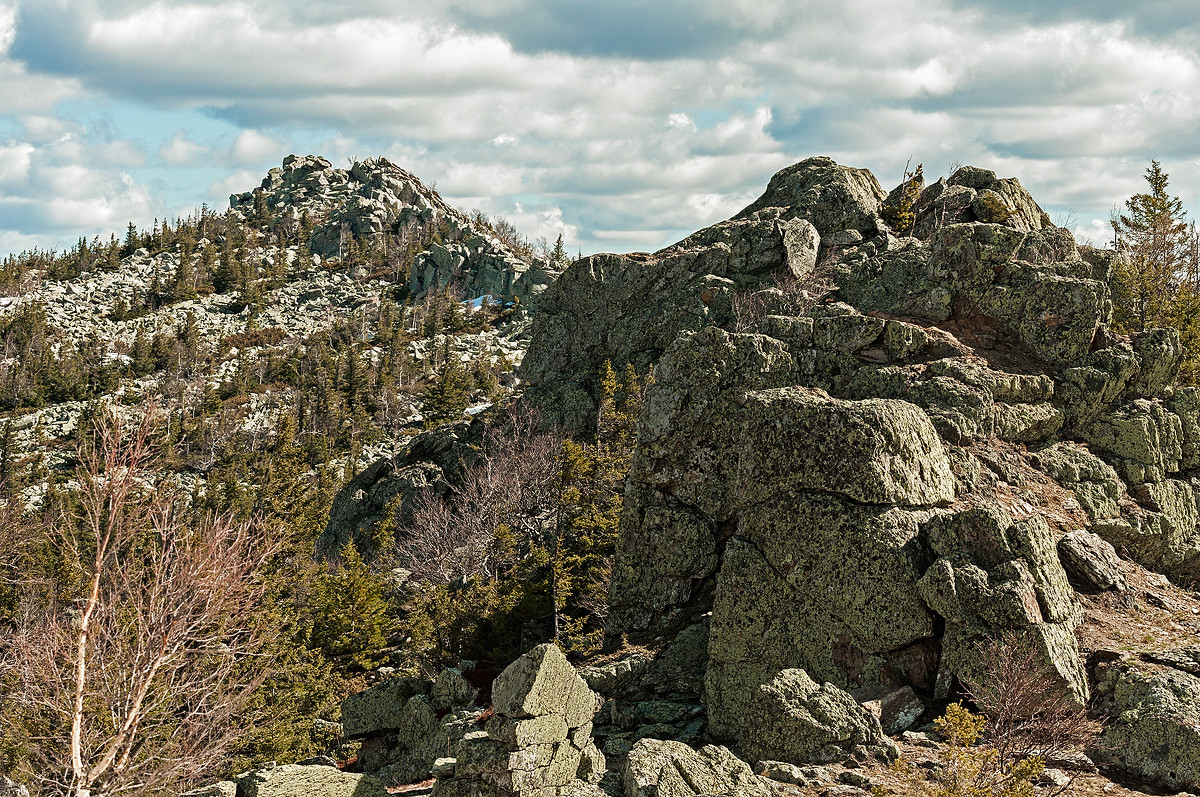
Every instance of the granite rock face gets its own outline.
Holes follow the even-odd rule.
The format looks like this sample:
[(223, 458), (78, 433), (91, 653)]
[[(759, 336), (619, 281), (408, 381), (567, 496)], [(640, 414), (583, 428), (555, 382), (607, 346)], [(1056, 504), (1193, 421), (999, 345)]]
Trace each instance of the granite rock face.
[[(735, 315), (740, 302), (769, 290), (738, 273), (699, 268), (669, 278), (662, 252), (647, 260), (635, 286), (622, 272), (575, 266), (549, 294), (586, 279), (593, 303), (581, 322), (558, 316), (553, 338), (573, 353), (553, 367), (567, 379), (543, 376), (545, 395), (573, 396), (586, 407), (590, 372), (606, 359), (655, 367), (641, 413), (611, 585), (609, 633), (637, 640), (668, 639), (703, 619), (709, 628), (704, 690), (710, 734), (745, 755), (803, 763), (803, 755), (749, 749), (762, 738), (743, 729), (781, 672), (802, 671), (811, 682), (861, 695), (910, 694), (912, 708), (985, 676), (987, 645), (1004, 639), (1027, 647), (1071, 701), (1085, 703), (1090, 691), (1074, 634), (1082, 613), (1074, 591), (1121, 588), (1118, 554), (1176, 578), (1191, 578), (1200, 568), (1200, 520), (1195, 489), (1200, 455), (1200, 391), (1172, 389), (1180, 352), (1176, 332), (1153, 329), (1124, 339), (1111, 332), (1110, 259), (1054, 227), (1017, 181), (969, 167), (925, 189), (915, 207), (914, 235), (900, 238), (878, 218), (883, 195), (871, 178), (820, 158), (780, 171), (764, 196), (726, 225), (804, 219), (818, 236), (814, 269), (826, 291), (749, 319)], [(643, 334), (626, 320), (651, 307), (653, 274), (677, 288), (703, 283), (703, 274), (727, 280), (701, 311), (669, 315), (640, 348), (604, 337), (602, 327), (632, 338)], [(535, 336), (527, 363), (549, 363), (557, 354)], [(720, 224), (689, 240), (711, 240)], [(1045, 511), (1021, 497), (1036, 494)]]

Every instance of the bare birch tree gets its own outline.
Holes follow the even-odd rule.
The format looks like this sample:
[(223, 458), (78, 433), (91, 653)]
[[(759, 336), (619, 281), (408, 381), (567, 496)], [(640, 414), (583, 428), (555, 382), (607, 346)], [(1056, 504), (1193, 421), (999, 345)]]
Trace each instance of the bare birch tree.
[(215, 766), (237, 738), (239, 714), (264, 676), (267, 663), (258, 657), (263, 636), (254, 619), (263, 588), (256, 572), (275, 548), (263, 531), (221, 516), (189, 517), (182, 503), (151, 485), (153, 416), (148, 412), (137, 428), (128, 429), (114, 416), (97, 425), (95, 445), (80, 446), (77, 496), (39, 530), (60, 553), (66, 595), (32, 616), (19, 617), (13, 630), (0, 639), (0, 674), (15, 684), (9, 700), (36, 731), (31, 740), (30, 778), (41, 794), (95, 797), (125, 793), (176, 793)]

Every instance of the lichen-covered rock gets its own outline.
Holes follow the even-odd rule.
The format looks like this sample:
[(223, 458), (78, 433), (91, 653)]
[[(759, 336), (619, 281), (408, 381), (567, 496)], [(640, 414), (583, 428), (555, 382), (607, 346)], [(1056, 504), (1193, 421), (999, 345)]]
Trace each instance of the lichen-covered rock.
[(455, 770), (438, 779), (433, 793), (439, 797), (461, 797), (478, 796), (592, 794), (591, 784), (604, 769), (604, 759), (591, 740), (592, 719), (598, 708), (597, 698), (554, 644), (542, 644), (515, 661), (498, 676), (493, 685), (493, 716), (486, 721), (486, 730), (467, 732), (454, 746)]
[(1093, 523), (1120, 518), (1122, 501), (1128, 501), (1125, 485), (1112, 467), (1087, 450), (1073, 443), (1058, 443), (1037, 451), (1031, 458), (1034, 465), (1074, 492), (1082, 508)]
[(1049, 404), (1019, 404), (1013, 405), (997, 403), (995, 407), (995, 435), (1001, 439), (1016, 442), (1034, 442), (1051, 436), (1062, 427), (1064, 419), (1061, 410)]
[(993, 171), (965, 165), (947, 179), (942, 179), (926, 187), (914, 205), (916, 220), (913, 234), (926, 239), (942, 226), (975, 221), (1004, 224), (1023, 232), (1038, 231), (1050, 226), (1049, 217), (1036, 203), (1016, 178), (998, 179)]
[(325, 797), (385, 797), (388, 793), (383, 783), (369, 775), (344, 772), (334, 767), (321, 766), (282, 765), (253, 771), (238, 777), (238, 794), (247, 797), (311, 797), (316, 794)]
[(644, 374), (681, 332), (729, 324), (732, 319), (732, 297), (741, 286), (758, 286), (774, 274), (807, 275), (813, 268), (820, 237), (807, 221), (763, 217), (732, 220), (707, 229), (652, 255), (597, 255), (577, 261), (543, 295), (532, 327), (529, 351), (521, 366), (521, 377), (530, 383), (530, 394), (550, 417), (564, 422), (572, 429), (583, 429), (594, 412), (597, 374), (606, 360), (618, 367), (629, 362)]
[(435, 709), (443, 711), (460, 706), (473, 706), (479, 694), (479, 689), (471, 685), (464, 676), (462, 671), (456, 668), (447, 668), (440, 673), (433, 685), (431, 692), (431, 701)]
[(385, 681), (344, 700), (341, 707), (343, 732), (350, 739), (360, 738), (377, 732), (399, 728), (405, 721), (405, 709), (412, 697), (429, 693), (429, 682), (413, 678), (393, 678)]
[(440, 716), (426, 695), (416, 695), (409, 699), (391, 721), (394, 727), (391, 731), (373, 735), (364, 741), (359, 753), (359, 759), (365, 770), (377, 772), (391, 782), (409, 783), (427, 778), (434, 761), (445, 754), (453, 738), (461, 735), (463, 729), (455, 727), (455, 715)]
[(1166, 409), (1162, 402), (1138, 399), (1100, 418), (1084, 431), (1084, 439), (1113, 465), (1126, 481), (1136, 484), (1162, 481), (1170, 474), (1178, 472), (1183, 454), (1182, 422), (1179, 417)]
[(764, 194), (734, 218), (750, 218), (776, 208), (784, 210), (785, 218), (803, 218), (811, 222), (822, 237), (845, 230), (854, 230), (865, 235), (875, 235), (879, 229), (881, 205), (886, 196), (873, 174), (867, 170), (841, 166), (828, 157), (813, 157), (777, 172), (770, 180)]
[[(705, 689), (710, 731), (719, 738), (733, 738), (758, 689), (782, 669), (800, 666), (814, 676), (846, 688), (914, 683), (930, 689), (937, 669), (933, 616), (920, 599), (917, 587), (919, 571), (913, 558), (917, 523), (896, 509), (881, 512), (824, 498), (777, 507), (762, 507), (762, 522), (747, 517), (745, 530), (755, 529), (762, 542), (757, 545), (736, 540), (727, 545), (714, 599)], [(793, 540), (787, 537), (793, 527), (798, 532)]]
[[(238, 797), (238, 784), (234, 781), (219, 781), (209, 785), (183, 793), (182, 797)], [(11, 789), (6, 789), (6, 784), (16, 785), (4, 778), (0, 778), (0, 797), (29, 797), (28, 792)]]
[(1125, 580), (1120, 570), (1119, 559), (1113, 546), (1097, 535), (1083, 530), (1068, 532), (1057, 544), (1059, 557), (1070, 580), (1075, 587), (1086, 592), (1097, 592), (1124, 589)]
[(1134, 664), (1121, 663), (1108, 667), (1096, 688), (1106, 700), (1111, 716), (1101, 735), (1100, 752), (1111, 765), (1144, 782), (1175, 791), (1192, 791), (1200, 787), (1200, 678), (1174, 669), (1152, 670)]
[(827, 763), (847, 757), (855, 746), (862, 745), (885, 757), (894, 757), (894, 749), (887, 742), (877, 717), (859, 705), (850, 694), (831, 684), (817, 684), (803, 669), (787, 669), (779, 672), (768, 683), (761, 685), (741, 721), (738, 731), (738, 749), (752, 760), (767, 759), (781, 760), (796, 764)]
[(863, 708), (877, 718), (885, 734), (889, 736), (895, 736), (910, 728), (926, 710), (925, 704), (910, 686), (904, 686), (898, 689), (892, 689), (881, 687), (857, 690), (851, 693)]
[(547, 643), (535, 648), (515, 661), (495, 679), (492, 689), (493, 709), (496, 714), (511, 717), (539, 717), (550, 714), (560, 714), (569, 728), (578, 727), (589, 721), (596, 711), (595, 696), (555, 644)]
[(646, 738), (637, 742), (628, 754), (622, 776), (625, 797), (692, 797), (696, 795), (736, 794), (745, 797), (769, 797), (771, 791), (758, 780), (749, 766), (723, 746), (707, 745), (696, 750), (681, 742)]
[(942, 443), (926, 415), (908, 402), (883, 400), (845, 401), (831, 398), (823, 392), (798, 387), (748, 392), (743, 401), (744, 424), (739, 439), (728, 441), (739, 460), (736, 502), (741, 506), (751, 506), (794, 490), (826, 490), (862, 503), (925, 506), (948, 502), (954, 499), (954, 481)]
[(981, 683), (990, 663), (984, 659), (989, 642), (1001, 639), (1031, 647), (1038, 661), (1078, 705), (1087, 704), (1088, 688), (1074, 633), (1082, 614), (1058, 557), (1055, 542), (1045, 520), (1037, 516), (1014, 522), (996, 507), (970, 509), (934, 517), (923, 528), (932, 550), (941, 556), (923, 575), (918, 586), (927, 604), (947, 621), (942, 647), (942, 668), (968, 684)]

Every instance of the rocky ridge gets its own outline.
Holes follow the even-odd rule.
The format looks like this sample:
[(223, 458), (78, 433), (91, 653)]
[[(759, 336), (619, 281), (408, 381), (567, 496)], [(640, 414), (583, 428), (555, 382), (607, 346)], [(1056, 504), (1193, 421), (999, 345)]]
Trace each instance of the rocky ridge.
[[(57, 280), (34, 272), (22, 289), (0, 299), (0, 322), (34, 306), (43, 312), (50, 335), (93, 353), (119, 374), (129, 367), (138, 338), (193, 336), (218, 357), (205, 373), (155, 373), (127, 376), (103, 399), (114, 406), (138, 404), (143, 397), (169, 392), (172, 400), (194, 405), (244, 372), (262, 368), (285, 349), (341, 324), (358, 340), (370, 344), (380, 335), (381, 308), (403, 292), (414, 300), (453, 284), (465, 295), (531, 302), (556, 272), (545, 263), (531, 264), (409, 174), (384, 159), (370, 159), (339, 170), (323, 158), (288, 156), (282, 167), (271, 170), (260, 189), (231, 197), (231, 214), (237, 223), (254, 232), (240, 257), (269, 273), (280, 274), (250, 303), (238, 292), (215, 293), (211, 291), (146, 312), (114, 313), (164, 289), (182, 265), (183, 251), (178, 245), (154, 253), (138, 248), (110, 268), (97, 263), (79, 277)], [(531, 319), (520, 307), (502, 324), (467, 333), (426, 335), (418, 328), (407, 329), (406, 359), (425, 369), (445, 355), (467, 364), (481, 359), (509, 369), (523, 360)], [(15, 452), (41, 456), (43, 465), (52, 470), (71, 464), (71, 455), (58, 444), (69, 439), (90, 407), (87, 400), (57, 402), (12, 416)], [(357, 472), (405, 447), (412, 433), (403, 427), (422, 423), (419, 396), (400, 396), (402, 405), (389, 410), (391, 422), (348, 463), (340, 459), (332, 463)], [(296, 391), (275, 383), (249, 393), (239, 413), (238, 429), (252, 435), (270, 435)], [(357, 248), (406, 244), (412, 280), (395, 271), (339, 258), (338, 244), (349, 239)], [(226, 257), (224, 236), (196, 241), (189, 263), (194, 270), (209, 256)], [(203, 478), (186, 471), (175, 479), (188, 493), (204, 490)], [(300, 231), (300, 219), (313, 226), (307, 246), (288, 243)], [(36, 503), (45, 486), (37, 483), (26, 489), (27, 499)], [(372, 366), (382, 357), (378, 345), (367, 345)], [(468, 320), (477, 311), (477, 301), (462, 304)], [(267, 218), (255, 216), (255, 202), (265, 202)], [(18, 361), (12, 357), (0, 363), (3, 372)], [(435, 230), (442, 243), (421, 236)], [(282, 239), (262, 230), (282, 231)]]
[[(1094, 687), (1075, 636), (1083, 615), (1073, 582), (1090, 591), (1120, 589), (1112, 574), (1116, 553), (1178, 580), (1192, 579), (1200, 563), (1196, 515), (1197, 390), (1171, 387), (1181, 351), (1172, 329), (1121, 337), (1111, 332), (1110, 253), (1079, 247), (1068, 232), (1054, 227), (1017, 181), (969, 166), (920, 191), (911, 235), (892, 230), (881, 218), (887, 197), (870, 174), (815, 157), (779, 172), (760, 199), (736, 216), (651, 256), (596, 255), (576, 263), (545, 295), (522, 371), (545, 406), (571, 424), (588, 414), (598, 364), (605, 359), (655, 368), (640, 420), (611, 591), (610, 635), (651, 644), (709, 617), (704, 695), (709, 736), (746, 756), (802, 764), (853, 756), (870, 733), (833, 734), (835, 751), (796, 746), (818, 690), (832, 690), (825, 701), (851, 706), (850, 692), (907, 689), (931, 706), (984, 677), (989, 640), (1028, 647), (1070, 699), (1086, 704)], [(1154, 780), (1149, 751), (1139, 764), (1126, 755), (1125, 769)], [(737, 315), (738, 305), (762, 308), (749, 319)], [(1194, 712), (1195, 699), (1173, 689)]]

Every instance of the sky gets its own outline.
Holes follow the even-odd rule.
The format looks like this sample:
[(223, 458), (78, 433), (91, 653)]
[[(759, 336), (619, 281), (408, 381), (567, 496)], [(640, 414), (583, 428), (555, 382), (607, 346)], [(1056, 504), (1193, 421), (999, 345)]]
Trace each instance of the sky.
[(774, 171), (815, 154), (874, 171), (886, 191), (901, 182), (907, 164), (923, 163), (927, 179), (948, 174), (954, 164), (978, 165), (1021, 180), (1057, 223), (1102, 244), (1112, 209), (1146, 187), (1142, 174), (1152, 158), (1160, 161), (1192, 217), (1200, 216), (1200, 15), (1193, 0), (658, 0), (421, 0), (0, 0), (0, 253), (70, 245), (81, 236), (121, 234), (128, 224), (186, 215), (203, 204), (224, 210), (230, 193), (250, 190), (289, 153), (323, 155), (337, 165), (381, 154), (417, 175), (454, 205), (505, 216), (530, 238), (562, 236), (571, 252), (654, 250), (733, 214), (759, 195)]

